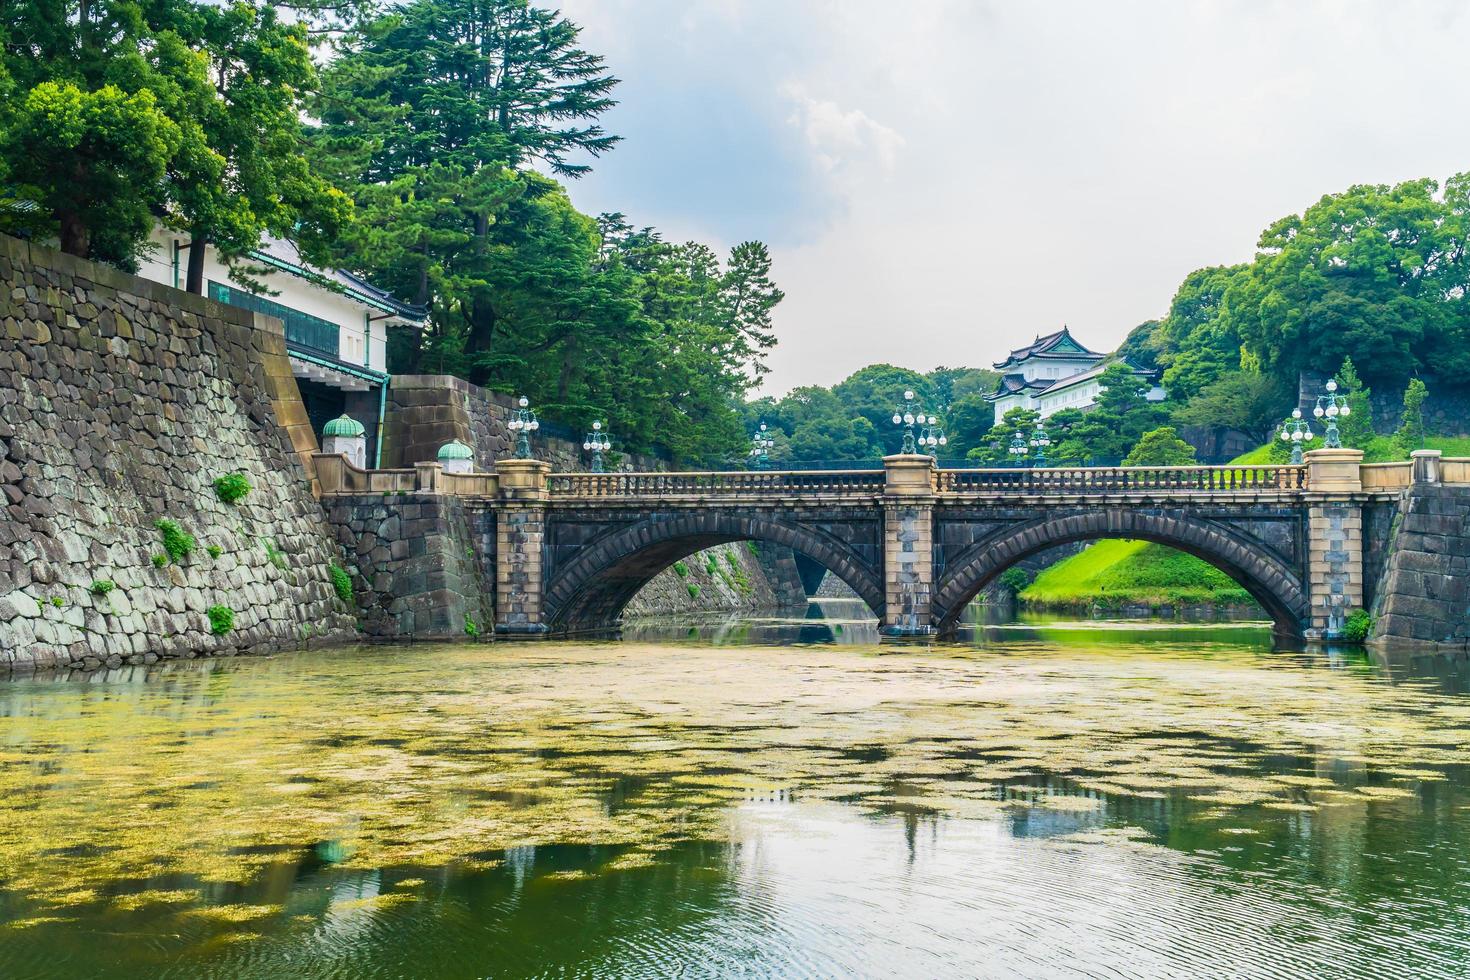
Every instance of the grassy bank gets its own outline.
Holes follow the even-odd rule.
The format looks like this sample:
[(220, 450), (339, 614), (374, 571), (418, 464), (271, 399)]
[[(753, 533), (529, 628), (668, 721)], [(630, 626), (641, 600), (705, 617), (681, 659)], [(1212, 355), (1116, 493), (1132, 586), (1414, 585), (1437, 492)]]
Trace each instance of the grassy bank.
[(1247, 592), (1226, 575), (1201, 559), (1162, 545), (1132, 540), (1104, 540), (1043, 570), (1019, 596), (1025, 604), (1050, 607), (1099, 606), (1112, 609), (1126, 606), (1245, 605), (1254, 603)]
[[(1368, 463), (1402, 461), (1408, 460), (1408, 454), (1401, 451), (1395, 440), (1389, 436), (1376, 436), (1364, 451), (1364, 461)], [(1289, 457), (1289, 451), (1284, 445), (1279, 449), (1273, 444), (1267, 444), (1235, 458), (1231, 463), (1242, 465), (1264, 465), (1283, 462)], [(1424, 448), (1441, 450), (1446, 457), (1470, 457), (1470, 437), (1429, 436), (1424, 439)], [(1322, 448), (1320, 435), (1313, 442), (1310, 448)]]

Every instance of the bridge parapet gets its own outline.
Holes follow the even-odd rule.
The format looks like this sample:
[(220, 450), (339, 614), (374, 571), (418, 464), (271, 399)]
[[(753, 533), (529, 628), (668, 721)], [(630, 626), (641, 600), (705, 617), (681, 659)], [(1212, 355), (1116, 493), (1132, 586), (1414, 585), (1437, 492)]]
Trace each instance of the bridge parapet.
[(1307, 487), (1307, 467), (1287, 465), (1239, 465), (1231, 466), (1081, 467), (940, 470), (938, 476), (938, 492), (959, 494), (1088, 495), (1130, 494), (1139, 492), (1198, 493), (1222, 493), (1261, 491), (1296, 492)]
[(764, 496), (849, 494), (870, 495), (884, 491), (885, 474), (881, 471), (702, 471), (694, 472), (611, 473), (559, 473), (551, 476), (550, 491), (553, 497), (651, 497)]

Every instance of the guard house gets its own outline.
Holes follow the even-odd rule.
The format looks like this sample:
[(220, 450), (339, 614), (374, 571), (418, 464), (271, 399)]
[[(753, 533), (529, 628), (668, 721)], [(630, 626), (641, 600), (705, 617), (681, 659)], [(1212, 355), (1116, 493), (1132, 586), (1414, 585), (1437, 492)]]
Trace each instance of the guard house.
[[(378, 466), (382, 440), (382, 420), (389, 378), (386, 368), (386, 337), (390, 327), (424, 328), (426, 310), (400, 302), (389, 293), (344, 270), (319, 270), (306, 265), (291, 242), (269, 239), (248, 255), (252, 264), (269, 272), (254, 277), (264, 282), (272, 295), (255, 293), (230, 280), (227, 267), (208, 246), (204, 272), (206, 295), (215, 300), (283, 320), (288, 354), (314, 432), (323, 432), (329, 421), (346, 414), (367, 426), (366, 458), (371, 465)], [(180, 289), (184, 286), (189, 238), (159, 226), (150, 239), (156, 247), (140, 267), (139, 275)]]
[[(1045, 419), (1061, 409), (1073, 408), (1084, 410), (1095, 404), (1100, 389), (1098, 378), (1111, 361), (1106, 355), (1088, 349), (1075, 339), (1065, 325), (1062, 330), (1036, 339), (1031, 345), (1011, 351), (1006, 360), (993, 364), (1003, 374), (996, 391), (986, 397), (994, 406), (994, 422), (999, 423), (1008, 411), (1017, 408), (1035, 410)], [(1135, 374), (1153, 383), (1146, 397), (1151, 401), (1163, 400), (1165, 392), (1157, 383), (1157, 373), (1134, 367)]]

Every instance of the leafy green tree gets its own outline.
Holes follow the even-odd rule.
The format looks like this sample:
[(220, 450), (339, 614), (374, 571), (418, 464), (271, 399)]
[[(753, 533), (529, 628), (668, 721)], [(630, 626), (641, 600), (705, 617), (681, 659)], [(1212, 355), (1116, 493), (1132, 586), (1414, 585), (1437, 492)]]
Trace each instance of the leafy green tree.
[(947, 452), (941, 453), (942, 457), (962, 458), (984, 442), (994, 422), (994, 406), (979, 394), (967, 394), (960, 397), (950, 405), (944, 419), (946, 434), (949, 440)]
[(1008, 451), (1017, 433), (1029, 442), (1040, 415), (1034, 409), (1014, 408), (1005, 412), (1000, 422), (994, 424), (982, 444), (967, 453), (967, 458), (984, 465), (1000, 465), (1012, 462), (1014, 458)]
[(1173, 411), (1172, 418), (1178, 424), (1205, 427), (1233, 429), (1247, 434), (1258, 444), (1270, 441), (1278, 424), (1295, 404), (1295, 391), (1276, 378), (1259, 372), (1236, 370), (1224, 374), (1206, 385), (1188, 402)]
[(1165, 423), (1168, 411), (1160, 404), (1147, 401), (1146, 397), (1151, 385), (1126, 364), (1112, 363), (1099, 375), (1099, 391), (1094, 405), (1074, 424), (1069, 427), (1064, 440), (1075, 440), (1086, 448), (1088, 459), (1101, 461), (1122, 459), (1146, 432)]
[(1410, 380), (1403, 397), (1403, 410), (1400, 426), (1396, 433), (1395, 438), (1401, 454), (1405, 455), (1423, 447), (1425, 432), (1423, 413), (1423, 406), (1428, 394), (1427, 387), (1421, 379), (1415, 378)]
[[(1227, 297), (1244, 340), (1268, 368), (1284, 377), (1352, 355), (1371, 367), (1372, 378), (1400, 379), (1421, 368), (1465, 365), (1470, 357), (1465, 350), (1466, 324), (1453, 313), (1462, 303), (1467, 267), (1463, 253), (1463, 228), (1453, 210), (1465, 200), (1437, 200), (1438, 182), (1422, 178), (1395, 185), (1356, 185), (1341, 194), (1328, 195), (1302, 213), (1281, 219), (1262, 233), (1259, 253), (1247, 277), (1233, 285)], [(1464, 177), (1452, 181), (1454, 195), (1464, 194)]]
[(176, 28), (187, 33), (200, 56), (205, 83), (180, 97), (189, 134), (197, 128), (197, 139), (189, 139), (169, 167), (167, 223), (190, 234), (185, 289), (202, 294), (206, 243), (232, 264), (235, 277), (251, 284), (246, 254), (266, 235), (292, 239), (308, 258), (325, 262), (329, 245), (351, 216), (351, 199), (314, 172), (306, 159), (300, 121), (303, 95), (317, 89), (318, 80), (309, 49), (305, 23), (282, 21), (274, 6), (236, 2), (218, 6), (208, 3), (181, 5)]
[[(0, 72), (10, 93), (0, 108), (0, 166), (14, 194), (40, 205), (33, 213), (8, 209), (0, 215), (5, 230), (56, 235), (63, 251), (133, 269), (156, 220), (216, 242), (229, 257), (255, 247), (263, 233), (296, 236), (310, 252), (344, 219), (346, 200), (313, 175), (303, 159), (298, 122), (302, 96), (316, 84), (303, 24), (280, 20), (273, 5), (165, 0), (143, 3), (120, 0), (17, 0), (0, 6)], [(192, 249), (197, 284), (203, 249)]]
[(1145, 433), (1123, 461), (1124, 466), (1168, 466), (1193, 464), (1196, 460), (1195, 448), (1178, 437), (1176, 430), (1169, 425)]
[(902, 403), (905, 390), (914, 390), (918, 403), (928, 412), (936, 412), (938, 407), (932, 386), (927, 378), (919, 372), (886, 364), (875, 364), (861, 369), (833, 387), (832, 391), (841, 401), (849, 413), (867, 419), (882, 438), (885, 454), (897, 452), (902, 443), (902, 432), (891, 420), (896, 406)]

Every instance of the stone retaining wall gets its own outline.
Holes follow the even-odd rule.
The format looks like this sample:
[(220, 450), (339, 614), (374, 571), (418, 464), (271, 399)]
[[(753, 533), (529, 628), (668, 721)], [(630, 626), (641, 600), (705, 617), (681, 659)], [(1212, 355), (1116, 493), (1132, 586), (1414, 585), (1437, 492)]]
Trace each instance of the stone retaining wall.
[(774, 612), (804, 609), (808, 603), (791, 549), (768, 542), (736, 542), (698, 552), (658, 575), (642, 588), (625, 609), (625, 615), (666, 615), (744, 610)]
[[(450, 375), (394, 375), (389, 386), (385, 424), (383, 468), (412, 467), (415, 463), (435, 460), (440, 446), (456, 438), (474, 449), (476, 467), (483, 471), (492, 469), (495, 460), (512, 455), (516, 444), (507, 426), (515, 396), (492, 392)], [(581, 447), (581, 435), (552, 435), (548, 430), (554, 423), (543, 419), (543, 430), (532, 440), (534, 457), (551, 463), (555, 472), (582, 472), (588, 467), (588, 455)], [(667, 463), (652, 457), (631, 455), (618, 458), (641, 471), (667, 469)]]
[[(270, 651), (309, 642), (345, 640), (354, 636), (354, 616), (333, 591), (329, 571), (335, 556), (301, 456), (316, 448), (290, 374), (281, 323), (22, 241), (0, 236), (0, 652), (0, 667), (92, 667), (179, 657)], [(165, 552), (158, 520), (171, 520), (198, 543), (183, 561), (154, 563)], [(237, 505), (221, 503), (211, 481), (238, 470), (255, 488)], [(230, 607), (234, 628), (220, 635), (212, 633), (208, 609)]]
[(484, 569), (494, 567), (494, 515), (484, 510), (468, 511), (459, 497), (430, 494), (365, 494), (330, 498), (326, 513), (346, 556), (364, 633), (373, 638), (456, 639), (489, 638), (493, 627), (493, 587)]
[(1470, 485), (1416, 485), (1406, 492), (1386, 562), (1386, 568), (1375, 606), (1374, 640), (1387, 646), (1430, 646), (1449, 652), (1470, 652)]

